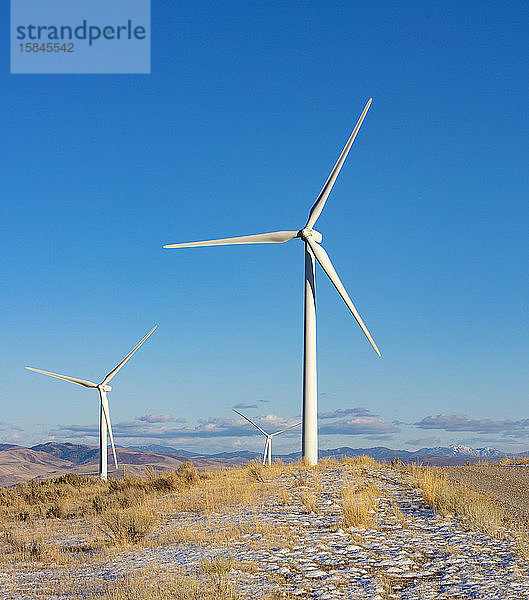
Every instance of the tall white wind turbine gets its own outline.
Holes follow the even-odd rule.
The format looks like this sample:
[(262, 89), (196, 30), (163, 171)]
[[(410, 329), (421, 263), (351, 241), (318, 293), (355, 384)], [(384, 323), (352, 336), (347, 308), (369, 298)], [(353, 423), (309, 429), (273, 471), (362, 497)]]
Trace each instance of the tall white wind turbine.
[(157, 327), (157, 324), (149, 332), (104, 378), (99, 385), (89, 381), (58, 374), (37, 369), (30, 367), (25, 367), (29, 370), (44, 374), (89, 388), (97, 388), (100, 398), (100, 446), (99, 469), (99, 475), (102, 480), (107, 480), (108, 469), (107, 468), (107, 430), (110, 439), (116, 470), (118, 466), (110, 418), (107, 394), (112, 388), (108, 383), (147, 339), (154, 331)]
[(235, 409), (231, 409), (238, 414), (250, 423), (260, 431), (266, 438), (266, 440), (263, 455), (263, 459), (262, 464), (265, 465), (266, 464), (270, 466), (272, 461), (272, 449), (271, 451), (273, 437), (298, 426), (302, 423), (296, 423), (296, 424), (271, 434), (268, 433), (247, 417)]
[(317, 403), (316, 322), (315, 297), (315, 259), (318, 261), (351, 312), (378, 356), (381, 356), (380, 352), (338, 276), (325, 250), (321, 245), (322, 234), (313, 229), (344, 163), (372, 101), (369, 99), (344, 148), (320, 193), (310, 211), (308, 221), (300, 231), (282, 231), (222, 239), (164, 245), (164, 248), (181, 248), (239, 244), (282, 243), (298, 237), (305, 243), (304, 363), (303, 374), (303, 414), (302, 457), (308, 464), (315, 465), (318, 460)]

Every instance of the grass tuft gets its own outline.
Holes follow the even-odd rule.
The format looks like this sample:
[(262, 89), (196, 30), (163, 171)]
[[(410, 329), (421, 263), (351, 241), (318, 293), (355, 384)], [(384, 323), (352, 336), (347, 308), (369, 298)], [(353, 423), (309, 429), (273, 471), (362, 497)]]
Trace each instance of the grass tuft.
[(229, 594), (232, 582), (231, 581), (231, 575), (235, 562), (231, 557), (218, 556), (213, 559), (204, 559), (200, 561), (199, 566), (200, 569), (210, 581), (215, 589), (221, 596), (225, 597)]
[(304, 491), (300, 493), (299, 498), (300, 504), (307, 509), (309, 513), (317, 513), (319, 512), (316, 504), (316, 500), (314, 494), (310, 491)]
[(342, 527), (346, 528), (353, 527), (366, 527), (372, 524), (372, 511), (375, 511), (378, 497), (382, 496), (381, 489), (370, 481), (368, 484), (360, 487), (350, 485), (343, 488), (341, 492), (342, 500)]

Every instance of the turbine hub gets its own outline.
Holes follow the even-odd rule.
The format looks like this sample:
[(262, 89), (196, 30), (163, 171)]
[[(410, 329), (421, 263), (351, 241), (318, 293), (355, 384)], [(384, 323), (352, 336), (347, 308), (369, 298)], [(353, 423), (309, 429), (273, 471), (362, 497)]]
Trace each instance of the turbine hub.
[(302, 240), (307, 241), (307, 237), (313, 239), (316, 243), (321, 243), (322, 239), (322, 234), (319, 232), (313, 229), (307, 228), (303, 228), (298, 234), (298, 235)]
[(105, 384), (103, 385), (97, 386), (100, 387), (102, 391), (106, 392), (110, 392), (112, 390), (112, 386), (108, 385), (109, 384)]

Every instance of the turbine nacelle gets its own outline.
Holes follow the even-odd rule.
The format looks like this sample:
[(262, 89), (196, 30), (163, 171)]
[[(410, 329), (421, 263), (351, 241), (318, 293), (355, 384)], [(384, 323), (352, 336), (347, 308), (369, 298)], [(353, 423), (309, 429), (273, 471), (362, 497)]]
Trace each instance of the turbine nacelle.
[(322, 234), (316, 230), (309, 228), (305, 228), (299, 231), (298, 235), (302, 240), (306, 242), (309, 238), (318, 243), (322, 243)]
[(98, 387), (101, 391), (105, 392), (109, 392), (112, 390), (112, 386), (111, 386), (107, 384), (102, 384), (98, 385)]

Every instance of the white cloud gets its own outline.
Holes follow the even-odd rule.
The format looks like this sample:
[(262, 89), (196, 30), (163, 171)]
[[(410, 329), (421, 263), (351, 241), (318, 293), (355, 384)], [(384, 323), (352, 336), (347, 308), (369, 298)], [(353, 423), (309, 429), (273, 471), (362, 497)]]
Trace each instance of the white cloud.
[(347, 419), (330, 423), (326, 423), (320, 426), (319, 431), (321, 435), (366, 435), (391, 434), (401, 431), (393, 425), (384, 421), (377, 417), (355, 417), (357, 418)]
[(489, 419), (473, 419), (463, 414), (449, 414), (443, 413), (436, 415), (431, 415), (424, 418), (415, 424), (416, 427), (423, 429), (435, 429), (453, 432), (460, 431), (466, 431), (484, 434), (489, 433), (500, 433), (508, 437), (517, 437), (522, 438), (529, 437), (529, 419), (515, 420), (500, 420), (496, 421)]
[(180, 422), (181, 423), (185, 422), (185, 419), (175, 418), (171, 415), (167, 413), (168, 414), (159, 414), (153, 413), (155, 414), (150, 414), (141, 416), (136, 418), (137, 422), (138, 421), (150, 423), (176, 422)]

